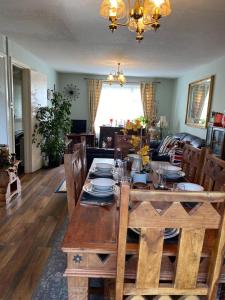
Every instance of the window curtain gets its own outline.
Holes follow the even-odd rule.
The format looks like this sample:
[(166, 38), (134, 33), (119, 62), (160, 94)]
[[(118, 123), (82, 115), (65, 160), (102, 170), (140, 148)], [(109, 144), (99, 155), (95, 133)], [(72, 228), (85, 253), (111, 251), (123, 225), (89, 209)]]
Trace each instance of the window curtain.
[(157, 118), (156, 113), (155, 96), (153, 84), (150, 82), (148, 83), (141, 83), (141, 96), (143, 107), (144, 113), (144, 117), (148, 120), (149, 124), (150, 125), (154, 120), (155, 122)]
[(91, 132), (94, 132), (94, 125), (98, 107), (99, 102), (102, 88), (102, 80), (88, 80), (88, 88), (89, 106), (89, 114), (90, 128)]

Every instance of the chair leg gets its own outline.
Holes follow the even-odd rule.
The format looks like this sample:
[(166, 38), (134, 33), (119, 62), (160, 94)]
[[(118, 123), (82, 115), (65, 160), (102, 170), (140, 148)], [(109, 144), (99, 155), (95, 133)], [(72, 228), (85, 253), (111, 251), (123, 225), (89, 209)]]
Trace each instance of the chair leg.
[(115, 300), (115, 280), (113, 279), (104, 279), (104, 299), (109, 300)]

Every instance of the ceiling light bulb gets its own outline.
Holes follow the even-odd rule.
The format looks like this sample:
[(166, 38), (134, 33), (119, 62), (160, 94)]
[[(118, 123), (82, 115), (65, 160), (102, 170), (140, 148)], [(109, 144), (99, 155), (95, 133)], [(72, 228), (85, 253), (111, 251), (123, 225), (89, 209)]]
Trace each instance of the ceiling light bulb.
[(100, 11), (101, 16), (105, 18), (108, 18), (113, 17), (119, 19), (124, 18), (126, 15), (126, 8), (125, 4), (123, 0), (103, 0), (101, 4)]
[(111, 82), (114, 81), (114, 76), (110, 73), (107, 78), (107, 80)]
[(150, 1), (146, 2), (145, 7), (146, 11), (154, 17), (154, 16), (158, 18), (162, 16), (168, 16), (171, 12), (170, 0), (148, 0)]

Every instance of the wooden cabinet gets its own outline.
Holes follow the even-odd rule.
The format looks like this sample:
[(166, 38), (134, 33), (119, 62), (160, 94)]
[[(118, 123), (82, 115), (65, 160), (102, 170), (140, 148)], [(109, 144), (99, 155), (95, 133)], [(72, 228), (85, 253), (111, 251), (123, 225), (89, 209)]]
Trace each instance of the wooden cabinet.
[(215, 155), (224, 160), (225, 160), (225, 128), (212, 126), (213, 125), (209, 125), (207, 131), (206, 145), (210, 148)]
[(84, 137), (86, 141), (86, 146), (89, 147), (94, 147), (95, 145), (95, 134), (93, 133), (71, 133), (67, 135), (68, 139), (74, 140), (72, 141), (75, 143), (79, 143), (81, 142), (81, 138)]

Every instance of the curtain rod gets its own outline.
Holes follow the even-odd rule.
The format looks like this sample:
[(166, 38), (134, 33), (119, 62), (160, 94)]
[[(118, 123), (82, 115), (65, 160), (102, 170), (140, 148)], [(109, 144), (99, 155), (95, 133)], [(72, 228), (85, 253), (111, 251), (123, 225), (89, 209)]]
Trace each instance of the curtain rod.
[[(128, 83), (135, 84), (146, 83), (149, 81), (145, 80), (147, 81), (127, 81), (126, 84), (130, 84)], [(162, 82), (158, 81), (153, 81), (152, 84), (159, 84)], [(91, 80), (96, 78), (89, 78), (85, 77), (82, 79), (87, 80)], [(107, 83), (110, 81), (99, 79), (100, 80), (104, 81), (103, 82)]]

